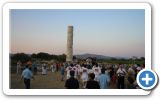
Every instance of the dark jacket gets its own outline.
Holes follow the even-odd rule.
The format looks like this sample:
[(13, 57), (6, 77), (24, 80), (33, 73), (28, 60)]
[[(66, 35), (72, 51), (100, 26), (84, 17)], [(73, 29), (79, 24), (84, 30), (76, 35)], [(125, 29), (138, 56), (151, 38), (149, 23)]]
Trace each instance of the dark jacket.
[(89, 89), (100, 89), (99, 83), (97, 81), (91, 80), (89, 81), (87, 81), (87, 83), (86, 88)]
[(78, 89), (79, 88), (79, 84), (78, 80), (73, 77), (70, 77), (70, 78), (66, 80), (65, 85), (66, 88), (71, 89)]

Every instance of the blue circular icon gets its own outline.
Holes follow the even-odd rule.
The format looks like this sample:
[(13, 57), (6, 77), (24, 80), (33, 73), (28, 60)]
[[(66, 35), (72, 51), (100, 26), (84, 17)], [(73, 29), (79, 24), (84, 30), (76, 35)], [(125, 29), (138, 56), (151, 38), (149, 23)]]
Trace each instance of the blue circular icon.
[(155, 87), (157, 83), (157, 74), (151, 70), (147, 70), (145, 69), (143, 70), (142, 70), (138, 73), (137, 78), (137, 82), (138, 84), (142, 89), (149, 90)]

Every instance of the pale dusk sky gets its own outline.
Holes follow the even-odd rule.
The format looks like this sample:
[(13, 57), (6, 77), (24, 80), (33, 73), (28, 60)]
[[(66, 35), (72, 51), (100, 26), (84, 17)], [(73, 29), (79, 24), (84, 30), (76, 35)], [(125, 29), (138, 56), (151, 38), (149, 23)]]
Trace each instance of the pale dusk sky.
[(66, 52), (67, 36), (67, 27), (70, 25), (74, 26), (74, 40), (73, 42), (74, 54), (82, 54), (86, 53), (97, 54), (114, 57), (117, 56), (124, 57), (139, 56), (137, 57), (145, 56), (145, 11), (142, 9), (125, 9), (127, 10), (121, 9), (109, 9), (111, 10), (103, 9), (99, 10), (95, 9), (89, 10), (72, 9), (74, 10), (68, 9), (58, 9), (42, 10), (44, 9), (36, 10), (28, 10), (18, 9), (16, 10), (10, 10), (10, 53), (24, 52), (30, 54), (35, 53), (44, 52), (52, 54), (61, 54)]

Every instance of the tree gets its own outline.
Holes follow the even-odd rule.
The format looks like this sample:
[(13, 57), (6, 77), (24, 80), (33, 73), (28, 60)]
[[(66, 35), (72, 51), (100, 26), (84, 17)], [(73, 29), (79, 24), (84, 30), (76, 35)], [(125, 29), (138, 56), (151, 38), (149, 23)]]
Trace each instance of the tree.
[(141, 60), (145, 60), (145, 58), (144, 57), (140, 57)]
[(51, 60), (52, 58), (52, 56), (50, 54), (41, 52), (37, 54), (36, 57), (37, 58), (43, 60)]
[(13, 60), (15, 62), (19, 61), (19, 60), (23, 63), (28, 61), (31, 60), (31, 57), (28, 55), (24, 53), (15, 53), (17, 54), (13, 54), (11, 57), (11, 62)]
[(37, 56), (34, 52), (31, 56), (31, 58), (37, 58)]
[(66, 55), (64, 54), (60, 55), (59, 54), (57, 58), (59, 58), (57, 60), (61, 62), (65, 62), (66, 58)]

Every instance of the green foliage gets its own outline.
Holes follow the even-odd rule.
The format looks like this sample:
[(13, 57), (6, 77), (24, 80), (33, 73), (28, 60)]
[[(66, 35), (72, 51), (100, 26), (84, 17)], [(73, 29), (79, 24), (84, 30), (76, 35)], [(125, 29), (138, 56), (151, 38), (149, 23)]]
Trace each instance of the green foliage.
[[(65, 62), (66, 58), (66, 55), (65, 54), (59, 55), (50, 54), (42, 52), (36, 54), (35, 53), (31, 54), (31, 55), (23, 53), (19, 53), (13, 54), (10, 55), (11, 64), (14, 65), (12, 64), (16, 65), (17, 61), (19, 61), (19, 60), (23, 63), (25, 63), (30, 60), (35, 61), (33, 60), (38, 60), (43, 61), (43, 60), (47, 61), (54, 60), (60, 62)], [(134, 59), (122, 59), (124, 58), (120, 59), (115, 58), (109, 59), (95, 59), (97, 58), (92, 59), (93, 61), (101, 63), (105, 63), (118, 64), (138, 64), (142, 65), (140, 64), (145, 64), (145, 58), (143, 57), (139, 57), (141, 58), (137, 58), (133, 60)], [(79, 59), (77, 58), (78, 61), (83, 61), (83, 59)], [(74, 57), (73, 55), (73, 59), (76, 59), (75, 55)]]
[(15, 66), (18, 60), (19, 62), (19, 60), (23, 63), (25, 63), (30, 60), (34, 61), (35, 60), (42, 60), (40, 61), (44, 60), (49, 61), (49, 60), (53, 60), (61, 62), (65, 62), (66, 58), (66, 55), (65, 54), (59, 55), (52, 55), (47, 53), (41, 52), (36, 54), (34, 53), (30, 55), (23, 53), (18, 53), (10, 55), (11, 62), (12, 66), (14, 64)]
[(14, 64), (15, 65), (19, 60), (23, 63), (28, 61), (31, 60), (31, 57), (28, 55), (24, 53), (15, 53), (17, 54), (10, 55), (11, 63), (12, 64)]

